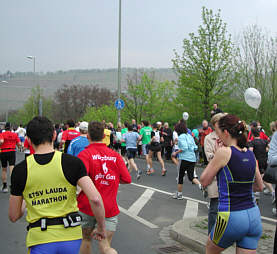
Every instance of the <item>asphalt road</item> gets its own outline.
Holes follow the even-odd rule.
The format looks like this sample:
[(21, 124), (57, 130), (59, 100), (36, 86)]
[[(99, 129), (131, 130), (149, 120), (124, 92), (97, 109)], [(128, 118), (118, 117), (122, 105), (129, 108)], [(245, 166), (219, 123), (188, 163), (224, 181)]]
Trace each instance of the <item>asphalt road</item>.
[[(207, 215), (208, 209), (206, 203), (208, 200), (203, 198), (202, 193), (197, 186), (193, 185), (186, 178), (183, 187), (183, 194), (186, 198), (183, 200), (176, 200), (171, 197), (172, 193), (176, 191), (176, 167), (170, 162), (166, 162), (167, 175), (162, 177), (159, 163), (154, 161), (155, 174), (150, 176), (143, 174), (142, 178), (137, 182), (134, 172), (132, 172), (133, 183), (129, 185), (121, 185), (119, 188), (118, 201), (121, 211), (119, 218), (119, 223), (118, 230), (115, 234), (112, 245), (119, 253), (124, 254), (130, 253), (135, 254), (148, 254), (163, 253), (157, 251), (157, 246), (172, 245), (162, 235), (166, 228), (178, 220), (199, 216)], [(8, 194), (0, 193), (0, 200), (1, 204), (0, 213), (1, 232), (0, 243), (1, 249), (0, 253), (16, 253), (20, 254), (27, 253), (25, 246), (26, 224), (24, 218), (15, 223), (9, 222), (7, 213), (8, 209)], [(271, 197), (261, 193), (260, 207), (261, 213), (268, 222), (275, 218), (272, 213)], [(136, 159), (138, 167), (145, 171), (146, 164), (144, 159)], [(98, 253), (97, 248), (97, 243), (93, 242), (94, 248), (93, 253)], [(17, 161), (23, 160), (23, 154), (18, 153)], [(197, 168), (197, 174), (200, 175), (203, 169)], [(194, 253), (192, 252), (184, 249), (184, 253)]]

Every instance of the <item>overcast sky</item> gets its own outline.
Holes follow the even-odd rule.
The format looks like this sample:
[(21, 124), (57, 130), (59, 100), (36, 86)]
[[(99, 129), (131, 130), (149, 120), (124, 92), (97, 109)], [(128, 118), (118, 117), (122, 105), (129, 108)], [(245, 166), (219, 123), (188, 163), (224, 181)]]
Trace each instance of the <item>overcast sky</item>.
[[(31, 60), (26, 59), (27, 54), (36, 56), (37, 71), (51, 71), (75, 69), (108, 68), (115, 68), (117, 64), (118, 30), (118, 0), (4, 0), (0, 0), (0, 74), (8, 70), (14, 71), (32, 71), (32, 65)], [(188, 36), (188, 32), (194, 32), (201, 23), (201, 7), (205, 6), (214, 10), (221, 9), (223, 20), (228, 24), (228, 30), (232, 35), (237, 34), (246, 26), (250, 24), (256, 24), (267, 29), (275, 36), (277, 35), (276, 17), (277, 9), (277, 0), (165, 0), (122, 0), (122, 67), (172, 67), (173, 49), (181, 50), (183, 38)]]

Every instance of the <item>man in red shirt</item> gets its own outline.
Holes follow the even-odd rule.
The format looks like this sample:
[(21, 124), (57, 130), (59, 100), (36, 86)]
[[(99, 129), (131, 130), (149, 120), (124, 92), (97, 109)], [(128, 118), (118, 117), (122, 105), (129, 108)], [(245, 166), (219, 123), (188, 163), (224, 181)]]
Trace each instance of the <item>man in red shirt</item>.
[(208, 126), (208, 122), (207, 120), (203, 120), (202, 123), (202, 129), (199, 130), (200, 142), (200, 144), (202, 148), (202, 153), (204, 161), (204, 165), (207, 165), (208, 163), (206, 155), (204, 149), (204, 141), (206, 136), (212, 132), (214, 131)]
[(67, 126), (67, 130), (62, 133), (62, 139), (60, 145), (60, 147), (61, 149), (64, 143), (64, 153), (67, 153), (67, 150), (71, 141), (72, 140), (77, 137), (81, 135), (80, 134), (74, 127), (75, 127), (75, 124), (73, 120), (68, 120), (66, 124)]
[(9, 164), (10, 176), (11, 174), (15, 164), (16, 158), (16, 144), (20, 149), (21, 145), (21, 142), (17, 134), (13, 132), (11, 132), (11, 127), (9, 122), (7, 122), (5, 126), (5, 132), (1, 133), (0, 136), (1, 161), (2, 165), (2, 184), (3, 182), (2, 190), (3, 194), (8, 192), (7, 181), (7, 170), (8, 162)]
[(250, 125), (251, 129), (248, 134), (247, 141), (248, 142), (252, 141), (254, 140), (254, 136), (252, 134), (252, 129), (257, 129), (259, 131), (259, 135), (260, 139), (270, 141), (268, 137), (261, 128), (260, 130), (256, 121), (252, 122)]
[[(121, 156), (116, 152), (107, 147), (102, 141), (104, 134), (104, 125), (99, 122), (90, 122), (88, 129), (88, 136), (90, 144), (86, 149), (81, 152), (78, 156), (83, 162), (87, 170), (89, 176), (100, 193), (102, 197), (105, 209), (107, 238), (99, 242), (100, 253), (105, 253), (107, 254), (118, 253), (110, 247), (113, 235), (116, 230), (116, 227), (118, 220), (119, 209), (117, 203), (117, 195), (119, 183), (124, 184), (131, 183), (131, 177), (125, 164)], [(96, 222), (87, 198), (82, 190), (78, 197), (78, 206), (83, 219), (82, 225), (83, 235), (83, 239), (80, 251), (80, 253), (85, 254), (91, 253), (91, 234), (95, 227)]]
[(29, 143), (28, 139), (26, 138), (24, 142), (24, 143), (23, 147), (24, 146), (23, 150), (25, 154), (25, 159), (28, 158), (26, 157), (35, 153), (33, 146)]

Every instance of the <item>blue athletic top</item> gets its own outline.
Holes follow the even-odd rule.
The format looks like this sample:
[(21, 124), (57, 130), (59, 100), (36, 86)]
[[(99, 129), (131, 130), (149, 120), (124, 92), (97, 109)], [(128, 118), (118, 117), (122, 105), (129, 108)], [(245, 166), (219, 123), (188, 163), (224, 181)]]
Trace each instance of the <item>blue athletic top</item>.
[(248, 209), (254, 207), (255, 205), (253, 197), (253, 192), (252, 188), (254, 181), (256, 166), (256, 162), (255, 157), (252, 151), (242, 152), (235, 148), (236, 147), (231, 147), (231, 157), (227, 165), (218, 172), (217, 176), (217, 180), (219, 192), (219, 202), (218, 211), (223, 212), (236, 211)]
[(89, 145), (89, 142), (87, 137), (81, 136), (79, 136), (77, 137), (71, 141), (67, 151), (67, 153), (72, 155), (74, 156), (78, 156), (79, 153), (85, 149), (85, 147)]

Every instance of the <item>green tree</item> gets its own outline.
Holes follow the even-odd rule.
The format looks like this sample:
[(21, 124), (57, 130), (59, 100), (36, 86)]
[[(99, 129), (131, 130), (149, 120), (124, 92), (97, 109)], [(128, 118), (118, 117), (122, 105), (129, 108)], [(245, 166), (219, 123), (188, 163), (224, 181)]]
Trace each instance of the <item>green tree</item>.
[[(108, 105), (104, 105), (97, 107), (89, 107), (84, 115), (81, 119), (81, 120), (90, 122), (91, 121), (100, 121), (104, 120), (107, 122), (112, 122), (116, 127), (117, 119), (117, 111), (114, 105), (112, 104)], [(122, 110), (121, 113), (121, 117), (122, 121), (127, 120), (124, 114), (124, 110)]]
[(168, 112), (169, 109), (174, 97), (175, 89), (173, 82), (165, 81), (166, 82), (161, 82), (154, 79), (154, 73), (151, 77), (145, 73), (141, 73), (135, 72), (132, 77), (128, 77), (127, 82), (127, 92), (124, 96), (125, 105), (126, 105), (124, 112), (129, 119), (134, 119), (138, 122), (144, 119), (151, 121), (161, 120), (162, 113)]
[(43, 89), (38, 86), (34, 88), (33, 88), (31, 92), (31, 95), (25, 103), (21, 109), (20, 109), (15, 113), (11, 114), (9, 117), (9, 121), (15, 124), (20, 124), (21, 122), (24, 126), (25, 125), (34, 117), (38, 115), (39, 115), (39, 99), (42, 98), (42, 110), (43, 116), (50, 118), (48, 119), (52, 119), (52, 100), (51, 98), (47, 98), (43, 96)]
[(178, 92), (179, 102), (190, 109), (194, 109), (194, 113), (199, 113), (206, 118), (208, 118), (210, 110), (211, 104), (218, 101), (220, 96), (222, 100), (232, 88), (233, 71), (232, 68), (233, 57), (234, 51), (231, 39), (231, 35), (227, 33), (226, 24), (222, 20), (220, 16), (220, 9), (215, 15), (213, 11), (203, 7), (202, 10), (202, 25), (199, 26), (198, 30), (198, 34), (190, 33), (188, 39), (183, 39), (183, 52), (180, 56), (175, 50), (175, 57), (173, 60), (173, 67), (179, 76), (178, 83)]

